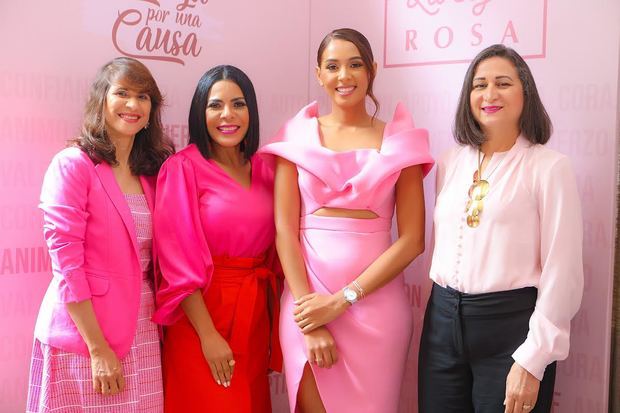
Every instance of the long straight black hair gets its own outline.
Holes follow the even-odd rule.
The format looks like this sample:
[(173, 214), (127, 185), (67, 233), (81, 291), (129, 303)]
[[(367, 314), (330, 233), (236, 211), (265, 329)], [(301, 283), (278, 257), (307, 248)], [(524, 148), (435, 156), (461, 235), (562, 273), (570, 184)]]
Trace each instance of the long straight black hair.
[(197, 85), (192, 101), (188, 120), (189, 128), (189, 143), (195, 144), (203, 156), (208, 160), (212, 155), (210, 147), (212, 139), (207, 129), (205, 112), (211, 87), (217, 82), (223, 80), (229, 80), (238, 85), (242, 92), (249, 111), (249, 125), (248, 130), (243, 140), (240, 144), (240, 149), (247, 161), (258, 150), (259, 140), (259, 118), (257, 101), (255, 91), (252, 83), (247, 75), (237, 67), (229, 65), (219, 65), (210, 69), (202, 76)]

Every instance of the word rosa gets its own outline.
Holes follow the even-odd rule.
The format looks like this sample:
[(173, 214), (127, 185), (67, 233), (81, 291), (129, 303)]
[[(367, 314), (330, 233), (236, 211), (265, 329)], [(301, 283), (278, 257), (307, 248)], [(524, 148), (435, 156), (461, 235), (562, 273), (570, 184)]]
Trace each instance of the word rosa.
[[(133, 9), (128, 9), (119, 14), (112, 28), (112, 36), (114, 45), (117, 50), (126, 56), (130, 57), (163, 61), (172, 62), (184, 65), (184, 60), (178, 55), (197, 57), (203, 48), (198, 46), (198, 40), (194, 32), (184, 35), (180, 30), (172, 31), (169, 28), (164, 30), (160, 28), (153, 29), (146, 25), (140, 29), (135, 42), (135, 47), (137, 51), (145, 51), (151, 54), (140, 54), (132, 53), (122, 49), (118, 40), (121, 34), (123, 28), (140, 25), (143, 20), (143, 15), (139, 10)], [(160, 52), (160, 55), (154, 55), (153, 52)]]
[[(448, 48), (453, 45), (454, 39), (454, 30), (448, 26), (442, 26), (434, 30), (433, 42), (436, 48), (441, 49)], [(510, 38), (513, 43), (518, 43), (519, 41), (513, 22), (510, 19), (506, 24), (500, 41), (498, 33), (494, 33), (492, 43), (498, 43), (505, 44), (506, 40)], [(419, 35), (418, 30), (414, 29), (406, 30), (405, 51), (419, 51), (418, 42), (423, 43), (425, 39)], [(470, 33), (471, 37), (470, 46), (476, 46), (481, 45), (484, 39), (482, 29), (483, 27), (481, 23), (476, 23), (471, 26)]]

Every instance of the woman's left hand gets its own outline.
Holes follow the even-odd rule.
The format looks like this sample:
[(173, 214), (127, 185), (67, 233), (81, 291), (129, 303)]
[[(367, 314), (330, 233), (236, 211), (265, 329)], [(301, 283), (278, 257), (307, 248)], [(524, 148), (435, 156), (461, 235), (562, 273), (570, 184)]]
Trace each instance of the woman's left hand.
[(512, 366), (506, 380), (506, 397), (504, 402), (505, 406), (505, 413), (528, 413), (533, 409), (536, 403), (540, 385), (540, 381), (525, 369), (515, 362)]
[(303, 296), (295, 301), (294, 318), (295, 321), (303, 333), (305, 334), (332, 321), (341, 315), (350, 304), (345, 301), (343, 294), (323, 295), (315, 293), (311, 293)]

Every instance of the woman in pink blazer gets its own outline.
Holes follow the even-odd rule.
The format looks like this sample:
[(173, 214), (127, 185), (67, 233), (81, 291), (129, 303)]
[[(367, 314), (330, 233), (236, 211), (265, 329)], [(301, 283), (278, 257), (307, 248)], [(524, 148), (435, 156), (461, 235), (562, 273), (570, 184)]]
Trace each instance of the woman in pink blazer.
[(102, 67), (92, 85), (86, 106), (81, 136), (54, 157), (44, 178), (40, 206), (44, 215), (44, 233), (51, 258), (53, 276), (42, 303), (36, 325), (29, 388), (27, 412), (60, 412), (80, 410), (113, 412), (161, 411), (163, 404), (161, 377), (160, 347), (157, 327), (150, 320), (153, 309), (151, 212), (155, 194), (155, 176), (172, 149), (163, 136), (160, 115), (162, 96), (151, 74), (143, 64), (131, 58), (116, 58)]

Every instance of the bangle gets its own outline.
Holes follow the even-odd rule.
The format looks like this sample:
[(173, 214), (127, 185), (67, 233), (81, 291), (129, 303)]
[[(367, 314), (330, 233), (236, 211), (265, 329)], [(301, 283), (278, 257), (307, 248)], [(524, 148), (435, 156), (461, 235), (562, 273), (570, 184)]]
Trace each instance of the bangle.
[(360, 298), (365, 298), (366, 295), (363, 289), (357, 281), (358, 280), (353, 280), (352, 283), (353, 286), (358, 290), (360, 294)]

